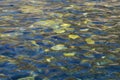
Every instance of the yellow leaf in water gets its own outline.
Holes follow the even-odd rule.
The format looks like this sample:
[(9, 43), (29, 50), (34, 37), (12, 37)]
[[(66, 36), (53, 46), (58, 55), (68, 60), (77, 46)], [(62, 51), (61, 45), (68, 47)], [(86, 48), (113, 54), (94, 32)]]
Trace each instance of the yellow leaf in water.
[(84, 29), (80, 29), (80, 31), (88, 31), (90, 29), (86, 28)]
[(86, 38), (85, 40), (87, 43), (88, 44), (95, 44), (95, 41), (90, 38)]
[(92, 51), (95, 51), (97, 49), (93, 48)]
[(6, 20), (12, 20), (13, 18), (13, 16), (2, 16), (1, 18), (5, 19)]
[(36, 44), (36, 41), (31, 41), (32, 44)]
[(108, 26), (103, 26), (102, 29), (104, 30), (108, 29)]
[(17, 79), (20, 80), (34, 80), (34, 77), (30, 77), (32, 76), (28, 77)]
[(36, 46), (40, 46), (35, 42), (37, 41), (31, 41), (32, 44)]
[(53, 16), (55, 16), (61, 18), (63, 17), (63, 14), (59, 13), (51, 13), (48, 15)]
[(63, 55), (66, 57), (71, 57), (75, 56), (75, 53), (73, 52), (71, 53), (64, 53)]
[(12, 35), (8, 34), (0, 34), (0, 37), (10, 37)]
[(110, 7), (112, 5), (106, 4), (103, 5), (106, 7)]
[(70, 46), (70, 48), (75, 48), (75, 46)]
[(92, 2), (87, 2), (83, 4), (89, 6), (94, 6), (96, 4)]
[(34, 25), (37, 26), (35, 25), (39, 26), (41, 25), (42, 26), (52, 26), (56, 24), (54, 20), (46, 20), (44, 21), (39, 21), (34, 23), (33, 25)]
[(46, 58), (47, 63), (48, 62), (51, 62), (52, 59), (53, 61), (54, 57), (49, 57), (51, 58)]
[(47, 58), (46, 60), (47, 62), (51, 62), (51, 58)]
[(64, 33), (66, 31), (63, 29), (57, 29), (59, 30), (54, 30), (55, 33)]
[(88, 19), (87, 19), (82, 23), (87, 24), (90, 22), (92, 21)]
[(20, 9), (23, 13), (42, 13), (42, 10), (40, 8), (32, 6), (21, 6)]
[(87, 16), (89, 14), (87, 13), (83, 13), (84, 16)]
[(74, 39), (80, 38), (79, 35), (69, 34), (71, 35), (68, 35), (69, 38)]
[(62, 20), (61, 19), (57, 19), (55, 20), (47, 20), (35, 22), (33, 25), (36, 26), (43, 26), (50, 27), (55, 29), (61, 27), (58, 25), (62, 23)]
[(66, 48), (64, 44), (59, 44), (57, 45), (56, 45), (50, 48), (53, 50), (62, 50), (67, 49), (67, 46)]
[(48, 49), (43, 50), (46, 52), (47, 52), (51, 51)]
[(60, 69), (65, 70), (67, 70), (67, 68), (63, 66), (61, 66)]
[(70, 27), (72, 25), (70, 24), (65, 23), (60, 25), (63, 27)]
[(63, 17), (63, 14), (59, 13), (56, 13), (56, 17), (57, 16), (61, 18)]
[(67, 31), (74, 31), (74, 28), (63, 28)]
[(49, 62), (50, 62), (54, 59), (56, 59), (52, 56), (50, 57), (45, 58), (46, 61)]
[(120, 48), (116, 48), (115, 51), (116, 52), (120, 52)]
[(80, 63), (85, 63), (90, 61), (86, 59), (84, 59), (80, 61), (82, 62)]

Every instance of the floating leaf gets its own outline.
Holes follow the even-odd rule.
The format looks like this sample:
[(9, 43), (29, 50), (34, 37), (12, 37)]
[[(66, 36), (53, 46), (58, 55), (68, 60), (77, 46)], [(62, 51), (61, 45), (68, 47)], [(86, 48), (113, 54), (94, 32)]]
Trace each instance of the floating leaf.
[(61, 19), (57, 19), (55, 20), (47, 20), (35, 22), (33, 25), (36, 26), (43, 26), (50, 27), (56, 29), (61, 27), (58, 25), (62, 23), (62, 20)]
[(87, 13), (83, 13), (84, 16), (87, 16), (89, 14)]
[(88, 19), (86, 19), (82, 22), (85, 24), (87, 24), (92, 21)]
[(120, 48), (116, 48), (115, 51), (116, 52), (120, 52)]
[(90, 29), (87, 28), (83, 28), (85, 29), (80, 29), (80, 31), (88, 31)]
[(67, 31), (74, 31), (74, 28), (63, 28)]
[(85, 40), (87, 43), (88, 44), (95, 44), (95, 41), (90, 38), (86, 38)]
[(0, 34), (0, 37), (8, 37), (12, 35), (9, 34)]
[(42, 25), (44, 26), (55, 25), (56, 24), (54, 20), (46, 20), (44, 21), (39, 21), (34, 24), (38, 25)]
[(68, 48), (63, 45), (65, 44), (60, 44), (56, 45), (50, 48), (53, 50), (63, 50)]
[(63, 14), (59, 13), (52, 13), (48, 15), (53, 16), (60, 18), (64, 17), (63, 16)]
[(46, 52), (47, 52), (51, 51), (48, 49), (43, 50)]
[(94, 58), (94, 55), (90, 53), (87, 53), (83, 54), (85, 57)]
[(36, 46), (40, 46), (35, 42), (37, 41), (32, 40), (34, 41), (31, 41), (32, 44)]
[(47, 62), (51, 62), (51, 58), (47, 58), (46, 60)]
[(5, 19), (6, 20), (12, 20), (13, 18), (13, 16), (2, 16), (1, 18)]
[(80, 61), (82, 62), (80, 63), (85, 63), (90, 61), (86, 59), (84, 59)]
[(115, 63), (111, 60), (109, 59), (102, 59), (99, 61), (95, 63), (99, 66), (102, 65), (104, 65)]
[(65, 23), (60, 25), (63, 27), (70, 27), (72, 25), (70, 24)]
[(8, 58), (5, 56), (0, 55), (0, 62), (3, 62), (8, 61)]
[(64, 17), (62, 16), (64, 15), (60, 13), (56, 13), (55, 15), (60, 18)]
[(105, 30), (109, 28), (108, 26), (102, 26), (102, 29)]
[(64, 33), (66, 31), (63, 29), (58, 29), (53, 31), (56, 33)]
[(32, 6), (30, 6), (24, 5), (26, 6), (21, 6), (20, 9), (23, 13), (42, 13), (42, 10), (40, 8)]
[(26, 78), (21, 78), (17, 80), (34, 80), (34, 77), (24, 77)]
[(53, 61), (54, 57), (48, 57), (50, 58), (46, 58), (47, 63), (48, 62), (51, 62), (52, 59)]
[(83, 4), (86, 4), (84, 5), (90, 6), (94, 6), (96, 4), (92, 2), (87, 2)]
[(75, 56), (75, 52), (71, 52), (73, 53), (64, 53), (63, 55), (66, 57), (71, 57)]
[(97, 48), (92, 48), (92, 51), (95, 51), (96, 49)]
[(67, 36), (70, 37), (68, 38), (75, 39), (80, 38), (79, 35), (71, 34)]

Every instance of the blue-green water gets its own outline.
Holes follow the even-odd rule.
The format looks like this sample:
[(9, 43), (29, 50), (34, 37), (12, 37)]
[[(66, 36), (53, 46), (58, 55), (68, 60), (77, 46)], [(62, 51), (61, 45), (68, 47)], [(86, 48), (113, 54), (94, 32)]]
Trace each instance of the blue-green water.
[(0, 0), (0, 80), (120, 80), (120, 31), (120, 0)]

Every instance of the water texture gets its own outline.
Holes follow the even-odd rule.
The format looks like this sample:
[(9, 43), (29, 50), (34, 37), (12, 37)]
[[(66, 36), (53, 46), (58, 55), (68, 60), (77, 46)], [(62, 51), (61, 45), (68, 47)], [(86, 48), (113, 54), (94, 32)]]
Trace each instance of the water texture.
[(0, 80), (120, 80), (120, 0), (0, 0)]

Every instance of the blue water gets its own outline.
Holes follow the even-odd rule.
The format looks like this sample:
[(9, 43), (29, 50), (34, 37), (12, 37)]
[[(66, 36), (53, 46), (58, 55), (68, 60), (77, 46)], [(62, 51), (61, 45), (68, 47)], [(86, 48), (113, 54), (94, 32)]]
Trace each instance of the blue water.
[[(21, 0), (0, 0), (0, 80), (120, 80), (120, 61), (119, 54), (120, 50), (119, 31), (120, 30), (119, 25), (119, 5), (120, 1), (118, 0), (111, 1), (103, 0), (45, 0), (33, 0), (29, 1)], [(57, 50), (51, 49), (57, 45), (62, 45), (66, 46)], [(79, 38), (73, 39), (68, 36), (72, 34), (79, 36)], [(75, 53), (75, 56), (65, 56), (64, 53)], [(65, 23), (69, 24), (71, 25), (66, 28), (60, 26)], [(87, 42), (86, 39), (88, 39), (91, 38), (94, 42), (94, 44), (88, 44), (92, 41)], [(54, 32), (57, 30), (65, 30), (65, 32), (58, 33), (60, 31)], [(24, 7), (25, 11), (21, 11), (21, 7)], [(46, 21), (41, 24), (40, 21)], [(35, 12), (36, 8), (38, 10)], [(38, 11), (42, 10), (42, 12)], [(59, 22), (62, 21), (62, 23)]]

